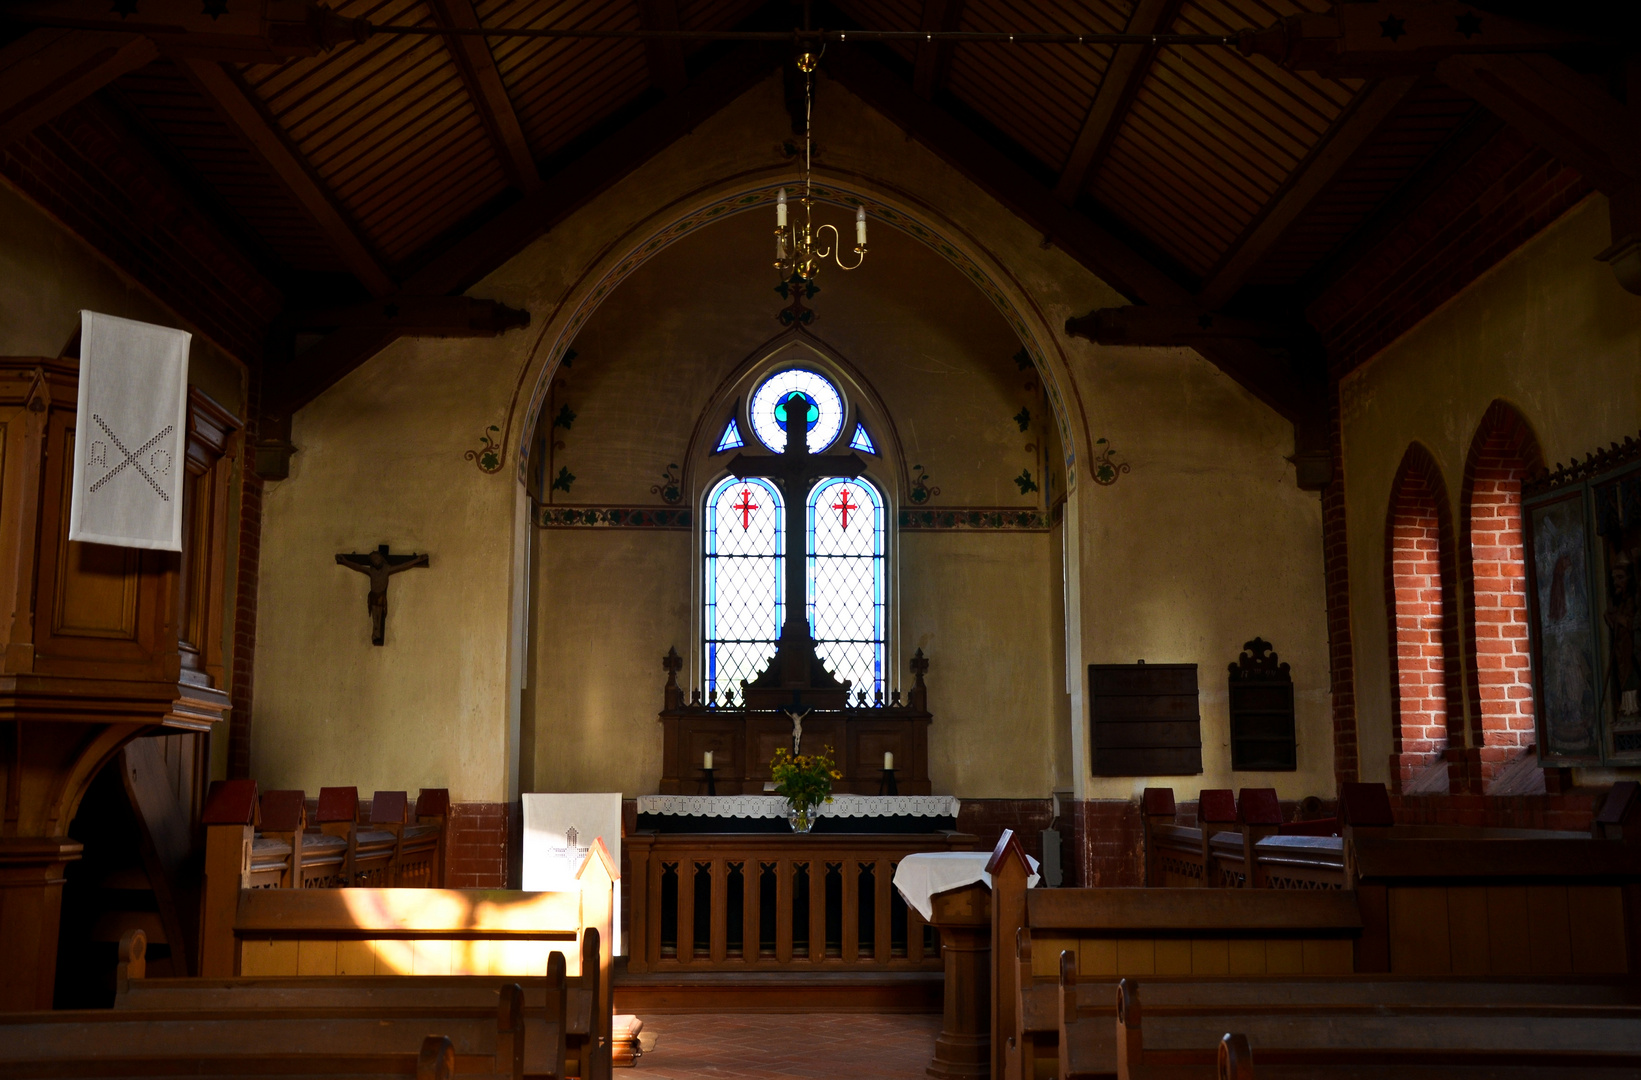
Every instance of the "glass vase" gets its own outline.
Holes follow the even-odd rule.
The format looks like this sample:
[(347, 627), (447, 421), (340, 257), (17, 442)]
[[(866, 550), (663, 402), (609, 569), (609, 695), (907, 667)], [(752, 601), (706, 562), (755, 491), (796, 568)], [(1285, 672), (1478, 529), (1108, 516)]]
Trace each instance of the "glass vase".
[(795, 834), (809, 834), (819, 814), (818, 806), (801, 807), (788, 805), (787, 818)]

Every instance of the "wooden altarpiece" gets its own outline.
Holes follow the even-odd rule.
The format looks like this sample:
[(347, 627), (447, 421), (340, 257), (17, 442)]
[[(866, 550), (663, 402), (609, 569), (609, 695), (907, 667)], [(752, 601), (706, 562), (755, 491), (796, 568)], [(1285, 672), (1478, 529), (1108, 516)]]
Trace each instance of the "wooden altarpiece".
[(674, 649), (662, 662), (668, 673), (661, 716), (664, 742), (660, 795), (705, 795), (710, 785), (702, 763), (705, 751), (713, 752), (712, 792), (719, 795), (762, 794), (776, 748), (792, 746), (792, 713), (810, 710), (802, 719), (802, 750), (808, 754), (830, 746), (843, 778), (833, 784), (837, 793), (869, 795), (890, 794), (883, 765), (885, 751), (894, 754), (894, 794), (931, 795), (926, 738), (932, 717), (927, 708), (926, 674), (929, 662), (919, 650), (910, 663), (915, 681), (904, 702), (895, 690), (887, 702), (856, 694), (851, 704), (847, 690), (826, 672), (794, 672), (791, 680), (782, 680), (779, 654), (757, 683), (747, 685), (739, 702), (703, 702), (697, 690), (688, 703), (675, 677), (683, 662)]
[(5, 820), (0, 837), (0, 971), (0, 1010), (51, 1008), (65, 867), (82, 853), (67, 831), (87, 787), (128, 742), (141, 735), (179, 736), (188, 746), (175, 793), (187, 829), (197, 825), (206, 767), (204, 738), (226, 713), (223, 628), (232, 462), (238, 451), (238, 419), (198, 390), (190, 390), (183, 509), (183, 551), (175, 553), (71, 542), (67, 540), (75, 442), (78, 362), (73, 359), (0, 358), (0, 782)]

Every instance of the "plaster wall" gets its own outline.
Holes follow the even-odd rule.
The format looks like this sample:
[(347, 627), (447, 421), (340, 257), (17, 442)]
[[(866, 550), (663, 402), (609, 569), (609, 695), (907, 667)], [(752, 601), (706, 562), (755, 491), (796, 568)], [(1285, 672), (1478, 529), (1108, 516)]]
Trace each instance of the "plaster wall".
[[(264, 540), (256, 731), (258, 779), (278, 784), (449, 785), (458, 799), (499, 798), (506, 783), (509, 584), (512, 466), (537, 393), (560, 375), (553, 343), (573, 333), (579, 354), (637, 396), (592, 409), (564, 441), (577, 501), (646, 502), (678, 443), (599, 447), (597, 426), (692, 423), (718, 372), (779, 329), (764, 265), (769, 223), (752, 214), (745, 271), (727, 240), (667, 278), (635, 278), (627, 323), (655, 322), (655, 338), (597, 315), (575, 330), (574, 311), (594, 294), (613, 305), (627, 288), (601, 293), (598, 278), (655, 229), (719, 195), (793, 175), (781, 145), (789, 129), (779, 79), (771, 78), (610, 188), (470, 291), (531, 310), (532, 327), (489, 342), (401, 343), (372, 360), (296, 416), (296, 471), (270, 493)], [(1318, 502), (1293, 486), (1289, 426), (1189, 351), (1111, 350), (1063, 337), (1064, 319), (1123, 298), (903, 132), (823, 77), (815, 106), (826, 127), (815, 166), (820, 177), (889, 199), (934, 221), (971, 258), (1029, 327), (1061, 392), (1082, 480), (1065, 515), (1072, 528), (1069, 611), (1060, 615), (1052, 536), (903, 536), (903, 563), (947, 564), (951, 576), (902, 580), (902, 631), (907, 645), (926, 632), (950, 657), (932, 656), (931, 700), (952, 728), (935, 775), (958, 796), (1038, 796), (1070, 779), (1081, 797), (1123, 797), (1149, 783), (1227, 783), (1222, 669), (1255, 633), (1274, 641), (1300, 682), (1301, 772), (1273, 777), (1239, 773), (1236, 783), (1274, 782), (1285, 796), (1326, 790), (1325, 646)], [(524, 726), (535, 787), (649, 789), (658, 766), (659, 654), (689, 627), (655, 577), (687, 574), (692, 558), (675, 535), (568, 538), (538, 536)], [(939, 302), (994, 311), (990, 297), (961, 281), (873, 279), (893, 262), (893, 232), (878, 222), (867, 271), (823, 276), (816, 334), (855, 356), (900, 416), (912, 461), (929, 467), (944, 504), (1030, 505), (1010, 483), (1025, 445), (1009, 418), (1021, 402), (1013, 342), (950, 334)], [(1202, 668), (1206, 777), (1094, 780), (1082, 758), (1084, 663), (1141, 657), (1197, 662)], [(369, 647), (362, 581), (331, 563), (331, 553), (381, 542), (433, 552), (434, 568), (395, 578), (386, 650)], [(1092, 437), (1108, 436), (1135, 470), (1108, 489), (1088, 481)], [(492, 423), (502, 427), (504, 471), (486, 476), (460, 457)], [(748, 318), (720, 332), (709, 357), (676, 350), (691, 319)], [(665, 344), (631, 355), (649, 365), (616, 378), (610, 334)], [(574, 658), (623, 682), (570, 687)], [(887, 334), (944, 344), (878, 349)], [(671, 310), (671, 297), (694, 288), (702, 308)], [(1062, 654), (1055, 636), (1062, 621), (1074, 631)], [(985, 360), (954, 368), (950, 349)], [(1015, 732), (998, 721), (1027, 716)]]
[[(1517, 408), (1534, 428), (1547, 462), (1566, 462), (1641, 429), (1641, 299), (1620, 289), (1609, 268), (1592, 257), (1610, 243), (1605, 198), (1593, 195), (1344, 380), (1340, 389), (1349, 550), (1351, 619), (1362, 779), (1388, 781), (1392, 742), (1389, 650), (1383, 571), (1386, 517), (1394, 475), (1408, 446), (1416, 440), (1429, 450), (1441, 469), (1457, 527), (1465, 461), (1481, 418), (1494, 400), (1503, 399)], [(1454, 598), (1463, 612), (1463, 582)]]
[[(499, 802), (509, 798), (510, 737), (507, 691), (515, 487), (506, 477), (481, 474), (464, 456), (489, 418), (505, 405), (505, 388), (482, 374), (506, 365), (507, 338), (476, 341), (400, 340), (294, 416), (292, 439), (298, 449), (288, 479), (266, 485), (262, 539), (252, 774), (265, 789), (355, 785), (363, 792), (447, 786), (456, 802)], [(384, 542), (395, 552), (430, 552), (431, 567), (401, 572), (390, 579), (385, 647), (371, 645), (365, 576), (335, 564), (336, 552), (367, 552)]]
[[(1184, 798), (1204, 787), (1275, 787), (1283, 799), (1330, 794), (1334, 786), (1320, 508), (1316, 495), (1299, 490), (1285, 455), (1292, 452), (1292, 426), (1190, 350), (1089, 347), (1074, 354), (1073, 371), (1086, 396), (1100, 398), (1104, 422), (1090, 433), (1107, 439), (1132, 469), (1107, 488), (1085, 481), (1079, 488), (1083, 650), (1087, 663), (1195, 663), (1198, 667), (1203, 773), (1198, 777), (1096, 778), (1088, 774), (1090, 758), (1081, 759), (1090, 798), (1127, 798), (1152, 785), (1171, 786)], [(1290, 667), (1295, 686), (1297, 769), (1292, 772), (1231, 772), (1227, 669), (1254, 636), (1264, 637)]]

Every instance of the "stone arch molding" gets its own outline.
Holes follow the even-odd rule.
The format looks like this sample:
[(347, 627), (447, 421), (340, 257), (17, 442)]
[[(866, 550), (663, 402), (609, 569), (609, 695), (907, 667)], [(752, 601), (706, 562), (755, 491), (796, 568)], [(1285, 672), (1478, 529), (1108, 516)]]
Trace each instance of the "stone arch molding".
[[(677, 240), (723, 218), (773, 207), (779, 189), (793, 182), (784, 171), (779, 177), (734, 177), (681, 198), (632, 227), (587, 267), (545, 322), (520, 370), (503, 428), (502, 460), (513, 444), (518, 482), (523, 483), (528, 467), (528, 433), (534, 429), (557, 367), (583, 327), (602, 303), (635, 270)], [(841, 172), (817, 177), (812, 186), (817, 202), (850, 210), (863, 205), (876, 227), (890, 226), (916, 239), (951, 263), (994, 304), (1014, 331), (1042, 377), (1064, 450), (1068, 494), (1076, 490), (1079, 451), (1088, 444), (1087, 427), (1065, 357), (1051, 326), (1025, 288), (980, 242), (932, 208), (885, 184), (858, 175)]]

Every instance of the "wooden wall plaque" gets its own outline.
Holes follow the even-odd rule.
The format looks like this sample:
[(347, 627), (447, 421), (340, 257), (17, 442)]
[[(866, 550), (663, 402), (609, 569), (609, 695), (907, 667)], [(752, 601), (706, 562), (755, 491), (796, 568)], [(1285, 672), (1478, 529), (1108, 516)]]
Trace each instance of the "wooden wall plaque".
[(1147, 664), (1142, 661), (1133, 665), (1097, 664), (1089, 666), (1090, 714), (1092, 773), (1097, 776), (1137, 776), (1196, 775), (1202, 772), (1196, 664)]
[(1296, 771), (1296, 735), (1293, 682), (1288, 664), (1280, 661), (1269, 642), (1257, 637), (1246, 643), (1238, 661), (1229, 665), (1228, 687), (1231, 749), (1231, 767), (1233, 771)]

